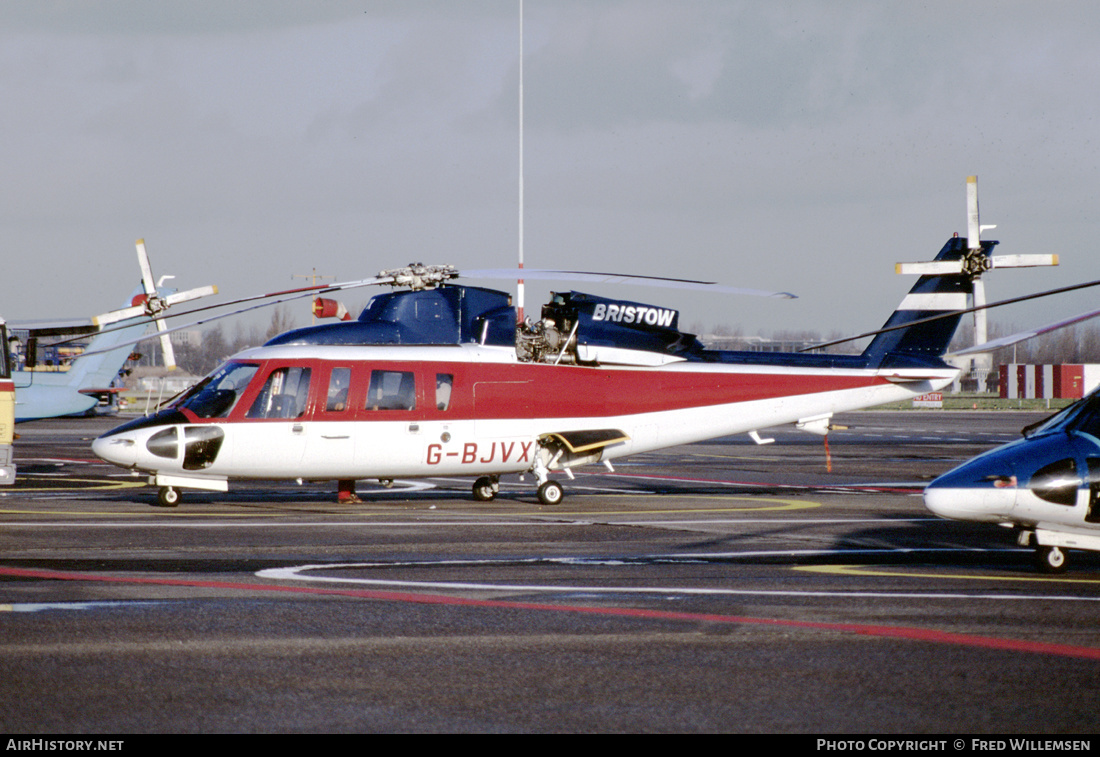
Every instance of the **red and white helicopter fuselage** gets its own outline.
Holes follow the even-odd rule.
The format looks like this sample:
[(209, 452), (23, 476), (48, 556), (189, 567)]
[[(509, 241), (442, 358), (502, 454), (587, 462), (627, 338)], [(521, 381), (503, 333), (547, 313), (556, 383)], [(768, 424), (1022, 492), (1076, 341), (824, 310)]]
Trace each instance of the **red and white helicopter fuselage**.
[[(474, 344), (437, 346), (276, 345), (252, 349), (235, 356), (206, 386), (166, 411), (103, 436), (92, 445), (97, 455), (118, 465), (150, 473), (150, 482), (160, 486), (226, 490), (228, 479), (381, 479), (450, 476), (489, 477), (482, 490), (502, 474), (534, 473), (545, 501), (560, 499), (560, 487), (543, 487), (550, 473), (687, 443), (790, 423), (824, 435), (834, 413), (901, 400), (946, 386), (957, 376), (954, 368), (887, 368), (703, 363), (667, 358), (662, 365), (563, 365), (519, 361), (515, 348)], [(202, 392), (220, 393), (217, 402)]]

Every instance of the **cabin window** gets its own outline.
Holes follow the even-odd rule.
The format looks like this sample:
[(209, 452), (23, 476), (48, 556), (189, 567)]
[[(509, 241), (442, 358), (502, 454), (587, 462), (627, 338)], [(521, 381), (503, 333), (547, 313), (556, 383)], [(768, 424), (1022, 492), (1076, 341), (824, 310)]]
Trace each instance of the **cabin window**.
[(448, 410), (450, 402), (453, 383), (453, 374), (436, 374), (436, 390), (435, 397), (437, 410), (444, 411)]
[(178, 458), (178, 436), (176, 427), (172, 427), (156, 433), (150, 437), (146, 444), (147, 449), (153, 454), (159, 457), (173, 459)]
[(1100, 522), (1100, 458), (1092, 457), (1088, 457), (1086, 461), (1088, 469), (1088, 476), (1090, 487), (1090, 491), (1088, 509), (1085, 518), (1085, 522), (1096, 523)]
[(220, 418), (227, 417), (258, 369), (258, 365), (241, 363), (228, 363), (211, 376), (198, 384), (182, 401), (180, 405), (201, 418)]
[(253, 419), (275, 418), (280, 419), (291, 419), (301, 417), (305, 412), (308, 398), (310, 375), (310, 369), (302, 367), (284, 367), (272, 371), (260, 393), (247, 413), (247, 417)]
[(344, 367), (332, 368), (330, 375), (325, 408), (327, 412), (341, 412), (347, 409), (348, 395), (350, 384), (351, 369)]
[(415, 409), (415, 389), (414, 376), (412, 372), (381, 370), (373, 370), (371, 376), (365, 408), (369, 410), (410, 410)]

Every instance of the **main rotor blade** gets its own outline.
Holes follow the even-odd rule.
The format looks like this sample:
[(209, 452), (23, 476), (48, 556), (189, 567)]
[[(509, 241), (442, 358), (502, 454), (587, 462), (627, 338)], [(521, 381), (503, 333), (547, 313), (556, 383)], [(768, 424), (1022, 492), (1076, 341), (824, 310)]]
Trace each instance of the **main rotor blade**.
[[(270, 303), (264, 303), (236, 312), (244, 312), (271, 304), (276, 304), (304, 297), (375, 285), (392, 283), (392, 277), (387, 276), (360, 280), (355, 280), (327, 285), (318, 285), (284, 290), (241, 298), (218, 304), (214, 304), (177, 313), (168, 314), (159, 317), (182, 317), (210, 310), (231, 307), (242, 304), (273, 298)], [(236, 313), (227, 313), (231, 315)]]
[(949, 353), (950, 356), (962, 356), (994, 351), (1043, 334), (1058, 330), (1095, 317), (1100, 316), (1100, 309), (1079, 314), (1070, 318), (1066, 319), (1030, 330), (1003, 337)]
[(540, 280), (574, 281), (583, 281), (606, 284), (627, 284), (711, 291), (720, 293), (793, 299), (797, 296), (787, 292), (773, 292), (761, 290), (720, 285), (715, 282), (627, 274), (543, 269), (525, 269), (460, 269), (458, 273), (460, 278), (475, 278)]
[(1039, 293), (1031, 294), (965, 309), (948, 312), (937, 315), (911, 321), (895, 326), (827, 342), (804, 348), (798, 352), (805, 352), (846, 343), (852, 341), (947, 318), (1031, 300), (1083, 289), (1100, 286), (1100, 279), (1085, 283), (1064, 287)]
[[(340, 284), (299, 288), (249, 297), (217, 305), (212, 305), (180, 313), (159, 315), (152, 319), (157, 323), (158, 333), (147, 335), (116, 345), (111, 348), (135, 344), (157, 337), (166, 338), (165, 335), (203, 325), (225, 318), (282, 303), (329, 292), (380, 284), (392, 284), (392, 277), (378, 277), (371, 279), (345, 282)], [(216, 314), (206, 318), (170, 328), (163, 321), (168, 318), (192, 315), (209, 310), (227, 307), (263, 299), (266, 298), (277, 298), (240, 308), (230, 312)], [(86, 352), (82, 355), (94, 355), (107, 350)]]
[[(323, 295), (328, 293), (382, 284), (396, 284), (398, 276), (391, 272), (384, 272), (376, 277), (327, 285), (318, 285), (262, 294), (192, 309), (184, 312), (158, 314), (152, 319), (159, 323), (162, 319), (190, 316), (211, 310), (220, 309), (261, 301), (254, 305), (168, 329), (164, 334), (205, 324), (223, 318), (309, 296)], [(723, 286), (712, 282), (621, 274), (540, 269), (523, 269), (522, 276), (526, 278), (553, 280), (576, 280), (603, 283), (627, 283), (676, 288), (702, 290), (725, 293), (772, 297), (788, 299), (795, 298), (794, 294)], [(515, 279), (517, 275), (517, 269), (472, 269), (458, 272), (458, 277), (473, 278)], [(129, 343), (145, 341), (150, 337), (144, 337)]]

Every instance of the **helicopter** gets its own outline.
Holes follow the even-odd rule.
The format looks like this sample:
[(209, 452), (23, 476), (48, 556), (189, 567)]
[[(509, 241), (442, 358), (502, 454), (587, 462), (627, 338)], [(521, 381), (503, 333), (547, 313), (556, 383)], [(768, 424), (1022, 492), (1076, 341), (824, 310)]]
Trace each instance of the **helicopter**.
[[(911, 398), (950, 385), (959, 371), (942, 360), (971, 292), (970, 277), (954, 274), (922, 276), (862, 354), (770, 353), (711, 350), (680, 329), (678, 310), (573, 291), (552, 294), (539, 319), (520, 322), (508, 292), (452, 283), (463, 273), (449, 266), (414, 265), (381, 273), (367, 283), (388, 283), (396, 289), (372, 298), (357, 319), (294, 329), (233, 357), (164, 409), (111, 430), (93, 442), (93, 452), (108, 462), (149, 475), (161, 505), (178, 505), (184, 488), (227, 492), (229, 479), (354, 480), (470, 476), (475, 500), (493, 500), (502, 474), (533, 474), (541, 504), (560, 504), (565, 490), (552, 475), (595, 463), (613, 470), (613, 461), (644, 452), (742, 432), (762, 443), (758, 430), (785, 424), (819, 435), (828, 434), (835, 413)], [(948, 262), (972, 254), (963, 238), (953, 236), (936, 258)], [(983, 242), (979, 254), (988, 255), (996, 242)]]
[[(93, 441), (92, 451), (102, 459), (148, 477), (161, 505), (177, 506), (185, 489), (227, 492), (230, 480), (339, 481), (338, 501), (355, 502), (354, 481), (372, 478), (389, 485), (397, 478), (470, 477), (475, 501), (495, 499), (502, 474), (534, 475), (539, 503), (556, 506), (565, 493), (556, 476), (590, 464), (613, 469), (614, 461), (645, 452), (744, 432), (761, 445), (760, 430), (787, 424), (827, 438), (834, 414), (909, 399), (948, 387), (961, 371), (944, 359), (962, 315), (1021, 300), (1096, 285), (1099, 281), (969, 308), (981, 271), (1022, 262), (991, 256), (997, 242), (980, 239), (975, 182), (968, 178), (968, 237), (952, 234), (931, 263), (906, 265), (920, 277), (881, 329), (839, 341), (872, 337), (861, 354), (747, 352), (706, 349), (695, 335), (680, 330), (678, 310), (573, 291), (553, 293), (537, 319), (522, 316), (507, 292), (455, 283), (455, 278), (516, 278), (517, 271), (467, 270), (416, 263), (363, 280), (270, 293), (235, 301), (247, 307), (218, 317), (309, 296), (318, 315), (342, 312), (327, 294), (365, 286), (390, 285), (393, 291), (373, 296), (358, 317), (292, 330), (236, 355), (161, 410), (115, 428)], [(571, 271), (526, 270), (520, 266), (519, 277), (614, 283), (633, 282), (790, 298), (790, 293), (736, 289), (709, 282)]]
[(1100, 387), (1047, 419), (1022, 429), (1022, 438), (983, 453), (933, 480), (924, 491), (924, 503), (932, 513), (947, 519), (996, 524), (1016, 530), (1019, 546), (1033, 546), (1036, 568), (1045, 573), (1062, 573), (1069, 567), (1068, 549), (1100, 551)]

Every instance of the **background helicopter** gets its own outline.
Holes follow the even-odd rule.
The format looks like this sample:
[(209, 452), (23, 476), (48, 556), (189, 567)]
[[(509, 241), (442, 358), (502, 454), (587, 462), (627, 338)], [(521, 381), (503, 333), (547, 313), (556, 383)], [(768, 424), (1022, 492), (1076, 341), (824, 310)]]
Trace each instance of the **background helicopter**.
[[(18, 422), (82, 413), (96, 406), (99, 401), (94, 393), (107, 391), (131, 356), (133, 344), (145, 339), (144, 334), (151, 323), (155, 324), (165, 367), (175, 368), (174, 354), (164, 317), (170, 307), (217, 294), (217, 286), (209, 285), (180, 292), (163, 287), (164, 280), (173, 276), (162, 276), (159, 281), (154, 277), (144, 239), (138, 239), (135, 245), (141, 276), (140, 282), (121, 308), (85, 320), (15, 321), (8, 324), (10, 330), (23, 334), (26, 343), (18, 346), (19, 361), (12, 372), (15, 394), (14, 420)], [(87, 348), (66, 364), (64, 371), (53, 365), (48, 370), (37, 354), (40, 340), (50, 339), (56, 346), (89, 339)], [(77, 337), (58, 342), (55, 337), (73, 334)]]
[(984, 453), (932, 481), (925, 490), (924, 501), (929, 510), (943, 518), (990, 523), (1016, 529), (1020, 546), (1035, 546), (1036, 565), (1044, 572), (1063, 572), (1068, 565), (1067, 548), (1100, 551), (1100, 388), (1087, 396), (1040, 423), (1024, 428), (1022, 438)]

